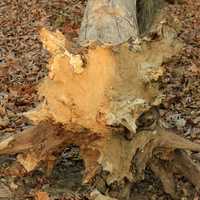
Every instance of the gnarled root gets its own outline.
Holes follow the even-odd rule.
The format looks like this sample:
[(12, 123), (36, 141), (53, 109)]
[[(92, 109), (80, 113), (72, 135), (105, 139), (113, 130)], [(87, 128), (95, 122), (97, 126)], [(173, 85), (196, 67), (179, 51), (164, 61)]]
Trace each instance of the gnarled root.
[[(150, 166), (155, 175), (159, 176), (166, 192), (172, 195), (173, 199), (176, 197), (175, 186), (173, 179), (173, 173), (177, 171), (187, 178), (193, 184), (199, 188), (200, 186), (200, 169), (184, 151), (185, 150), (200, 152), (200, 145), (192, 142), (177, 135), (162, 129), (158, 129), (155, 131), (144, 131), (137, 134), (131, 141), (127, 140), (120, 134), (103, 135), (95, 133), (91, 133), (84, 129), (80, 128), (80, 132), (73, 132), (73, 130), (60, 124), (55, 124), (50, 121), (43, 121), (36, 126), (20, 133), (5, 139), (0, 142), (0, 154), (18, 154), (17, 160), (24, 168), (28, 172), (29, 172), (35, 169), (41, 161), (47, 161), (53, 165), (53, 163), (56, 158), (51, 155), (54, 153), (63, 149), (61, 148), (70, 144), (76, 144), (80, 146), (80, 150), (86, 165), (85, 177), (85, 181), (89, 183), (98, 172), (99, 167), (101, 166), (103, 171), (107, 171), (107, 175), (103, 178), (107, 186), (115, 182), (119, 182), (126, 179), (131, 182), (137, 182), (144, 179), (144, 172), (146, 167)], [(166, 167), (161, 160), (165, 160), (165, 163), (169, 163), (169, 168)]]

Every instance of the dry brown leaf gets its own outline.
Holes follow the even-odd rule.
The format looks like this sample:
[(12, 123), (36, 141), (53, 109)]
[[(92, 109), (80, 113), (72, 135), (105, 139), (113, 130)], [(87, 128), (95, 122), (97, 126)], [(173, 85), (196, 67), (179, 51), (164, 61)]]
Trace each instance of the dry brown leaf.
[(37, 192), (35, 195), (35, 200), (50, 200), (50, 199), (49, 195), (45, 192)]
[(99, 192), (98, 190), (95, 190), (91, 192), (91, 199), (94, 200), (118, 200), (116, 198), (112, 198), (104, 195)]
[(25, 168), (27, 172), (29, 172), (35, 169), (40, 161), (41, 160), (40, 155), (35, 154), (37, 153), (31, 152), (30, 153), (24, 154), (18, 154), (17, 157), (17, 161)]
[(12, 192), (8, 186), (1, 182), (0, 183), (0, 199), (9, 199), (13, 198), (13, 196)]
[(200, 72), (200, 68), (198, 67), (196, 67), (198, 66), (193, 63), (191, 67), (190, 66), (190, 71), (195, 74), (199, 74)]

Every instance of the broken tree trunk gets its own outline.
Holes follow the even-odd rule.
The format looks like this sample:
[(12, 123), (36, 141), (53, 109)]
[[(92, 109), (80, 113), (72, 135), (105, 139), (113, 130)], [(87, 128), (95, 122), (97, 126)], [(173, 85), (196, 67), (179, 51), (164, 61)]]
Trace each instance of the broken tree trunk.
[[(68, 124), (74, 124), (102, 134), (109, 133), (114, 126), (123, 126), (127, 128), (131, 134), (136, 133), (136, 121), (141, 114), (149, 109), (153, 105), (159, 104), (160, 97), (157, 85), (153, 83), (163, 74), (162, 62), (179, 51), (181, 45), (178, 41), (169, 39), (168, 37), (162, 40), (153, 42), (147, 46), (144, 44), (142, 52), (138, 53), (131, 52), (126, 44), (122, 45), (115, 52), (110, 48), (97, 47), (88, 50), (88, 52), (85, 56), (86, 63), (82, 67), (81, 56), (70, 55), (65, 46), (66, 41), (60, 32), (52, 33), (44, 29), (41, 32), (41, 38), (45, 46), (52, 55), (49, 66), (50, 76), (41, 83), (38, 90), (41, 97), (45, 96), (46, 98), (43, 104), (35, 110), (25, 114), (35, 122), (52, 118), (57, 122)], [(170, 34), (174, 37), (173, 30)], [(160, 53), (156, 52), (159, 47)]]
[(83, 46), (90, 46), (93, 42), (97, 43), (101, 43), (107, 45), (117, 45), (122, 43), (126, 41), (131, 38), (136, 39), (138, 36), (138, 28), (136, 12), (136, 0), (101, 0), (103, 1), (95, 0), (89, 0), (86, 9), (81, 28), (80, 39), (80, 44)]
[(90, 46), (94, 43), (103, 45), (108, 46), (112, 46), (121, 44), (128, 41), (130, 39), (135, 40), (139, 39), (140, 35), (148, 31), (152, 25), (156, 12), (158, 8), (162, 7), (164, 0), (101, 0), (103, 1), (95, 0), (89, 0), (87, 5), (82, 23), (80, 32), (79, 41), (82, 46)]
[[(17, 160), (28, 172), (35, 169), (41, 161), (46, 160), (49, 164), (48, 169), (51, 169), (54, 160), (53, 153), (64, 146), (73, 143), (79, 145), (81, 153), (85, 161), (85, 182), (91, 182), (100, 169), (109, 173), (105, 179), (107, 185), (125, 180), (136, 182), (144, 179), (144, 170), (148, 164), (156, 174), (161, 177), (165, 191), (176, 197), (172, 175), (168, 176), (165, 168), (159, 172), (160, 162), (151, 161), (158, 150), (169, 155), (173, 154), (176, 149), (195, 151), (200, 151), (200, 146), (170, 132), (159, 128), (156, 123), (154, 129), (138, 132), (137, 125), (138, 118), (145, 112), (147, 112), (160, 104), (162, 95), (158, 89), (157, 81), (164, 73), (162, 63), (180, 51), (182, 46), (173, 28), (162, 22), (157, 24), (159, 39), (141, 43), (140, 53), (131, 51), (127, 42), (129, 38), (137, 39), (139, 33), (136, 16), (136, 0), (132, 1), (128, 0), (104, 1), (89, 0), (85, 13), (81, 30), (80, 41), (83, 46), (96, 45), (88, 48), (88, 52), (81, 55), (72, 55), (70, 44), (59, 31), (51, 32), (43, 28), (40, 32), (41, 40), (51, 55), (48, 67), (49, 75), (38, 85), (38, 93), (43, 101), (37, 108), (23, 114), (36, 123), (34, 127), (14, 136), (4, 139), (0, 143), (0, 154), (18, 154)], [(184, 169), (193, 165), (191, 159), (189, 165), (185, 162)], [(157, 114), (153, 116), (153, 121), (157, 122)], [(168, 162), (175, 162), (170, 157)], [(181, 163), (183, 159), (176, 162)], [(181, 167), (177, 165), (182, 173)]]

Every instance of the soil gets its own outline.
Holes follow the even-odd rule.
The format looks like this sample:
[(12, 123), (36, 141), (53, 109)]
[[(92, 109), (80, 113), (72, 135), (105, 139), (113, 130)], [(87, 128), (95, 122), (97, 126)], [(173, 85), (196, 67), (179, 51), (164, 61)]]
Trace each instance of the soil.
[[(47, 52), (42, 46), (38, 34), (39, 29), (44, 26), (50, 29), (60, 29), (68, 39), (76, 41), (79, 32), (80, 24), (83, 14), (86, 2), (85, 0), (15, 0), (1, 0), (0, 5), (0, 117), (0, 137), (11, 135), (23, 130), (32, 124), (21, 114), (37, 106), (40, 101), (36, 91), (36, 87), (41, 80), (47, 75), (48, 70), (46, 67), (49, 56)], [(200, 88), (199, 84), (200, 72), (200, 24), (200, 4), (199, 0), (183, 0), (172, 4), (166, 8), (171, 15), (177, 21), (179, 36), (186, 46), (179, 55), (174, 56), (171, 60), (164, 64), (166, 71), (165, 75), (160, 82), (160, 89), (165, 95), (159, 110), (162, 117), (160, 123), (166, 128), (172, 129), (176, 132), (193, 141), (200, 143), (200, 99), (199, 92)], [(15, 160), (15, 156), (0, 156), (0, 199), (14, 199), (18, 200), (23, 199), (35, 199), (36, 193), (40, 191), (45, 191), (51, 196), (51, 200), (78, 199), (87, 199), (90, 188), (81, 184), (84, 167), (83, 161), (80, 157), (78, 147), (72, 145), (65, 148), (65, 149), (59, 156), (51, 176), (46, 176), (42, 166), (38, 169), (28, 175), (19, 178), (16, 171), (12, 177), (6, 176), (6, 170)], [(164, 193), (161, 182), (157, 179), (151, 171), (147, 169), (146, 172), (145, 180), (132, 186), (132, 199), (168, 200), (173, 198)], [(198, 200), (200, 195), (196, 189), (188, 182), (186, 178), (177, 175), (176, 180), (179, 196), (181, 200)], [(112, 193), (119, 193), (121, 188), (112, 186), (110, 189)], [(200, 155), (193, 153), (193, 157), (198, 163), (200, 159)]]

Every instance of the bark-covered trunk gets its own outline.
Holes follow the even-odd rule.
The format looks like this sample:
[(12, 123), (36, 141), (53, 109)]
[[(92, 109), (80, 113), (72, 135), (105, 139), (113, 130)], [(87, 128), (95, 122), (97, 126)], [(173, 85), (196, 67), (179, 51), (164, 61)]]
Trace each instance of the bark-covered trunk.
[(84, 46), (88, 46), (92, 44), (90, 43), (97, 42), (102, 43), (108, 45), (117, 45), (122, 43), (126, 41), (130, 38), (134, 38), (134, 39), (138, 37), (138, 28), (136, 12), (136, 0), (114, 0), (116, 1), (104, 0), (101, 1), (97, 0), (89, 0), (86, 9), (81, 28), (80, 39), (80, 43)]
[[(28, 172), (33, 170), (39, 165), (40, 161), (47, 161), (49, 174), (56, 158), (53, 156), (55, 151), (59, 151), (62, 147), (73, 143), (79, 146), (86, 166), (84, 181), (94, 185), (102, 192), (98, 182), (93, 179), (103, 171), (108, 173), (103, 180), (107, 186), (115, 182), (138, 182), (144, 178), (144, 172), (147, 165), (154, 171), (155, 175), (159, 176), (166, 192), (176, 198), (176, 192), (173, 180), (173, 173), (178, 172), (184, 174), (184, 170), (188, 169), (190, 174), (194, 174), (199, 178), (187, 177), (193, 184), (199, 187), (200, 174), (199, 169), (183, 150), (200, 151), (200, 145), (191, 142), (175, 134), (161, 128), (158, 124), (159, 114), (156, 109), (162, 101), (162, 95), (158, 88), (157, 80), (165, 73), (161, 64), (181, 50), (182, 44), (177, 38), (175, 30), (171, 27), (157, 19), (159, 23), (155, 24), (158, 40), (141, 41), (139, 52), (131, 51), (128, 41), (131, 37), (134, 41), (143, 33), (148, 30), (152, 22), (156, 5), (153, 0), (101, 0), (89, 0), (82, 23), (80, 38), (80, 44), (87, 47), (87, 53), (83, 52), (79, 55), (75, 55), (70, 52), (70, 43), (59, 31), (53, 32), (43, 29), (39, 32), (45, 48), (50, 52), (51, 56), (48, 67), (50, 75), (44, 79), (38, 87), (38, 93), (43, 101), (36, 109), (24, 114), (35, 123), (34, 127), (16, 135), (7, 138), (0, 142), (0, 154), (17, 154), (18, 161), (24, 168)], [(103, 195), (96, 191), (91, 196), (98, 199)], [(162, 164), (162, 160), (169, 163), (170, 169)], [(183, 160), (190, 160), (182, 167)], [(181, 152), (181, 157), (177, 160), (178, 152)], [(150, 115), (150, 124), (145, 125), (145, 121), (149, 122)], [(127, 197), (128, 193), (123, 193), (123, 197)], [(171, 165), (177, 165), (176, 170)]]
[(156, 15), (160, 8), (162, 8), (164, 3), (164, 0), (137, 0), (136, 8), (137, 12), (137, 21), (139, 29), (140, 36), (141, 35), (142, 35), (150, 30), (151, 26)]
[(79, 40), (82, 46), (88, 46), (93, 43), (97, 43), (105, 45), (109, 45), (114, 46), (126, 42), (130, 39), (135, 40), (139, 38), (143, 34), (149, 30), (153, 22), (155, 16), (159, 8), (163, 6), (165, 0), (105, 0), (101, 1), (97, 0), (89, 0), (86, 9), (82, 23)]

